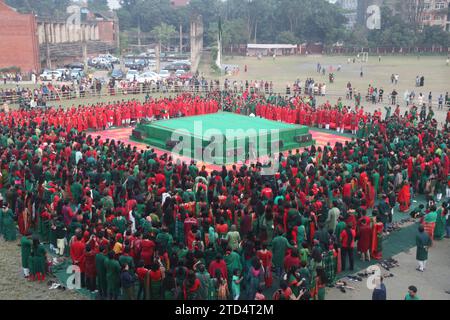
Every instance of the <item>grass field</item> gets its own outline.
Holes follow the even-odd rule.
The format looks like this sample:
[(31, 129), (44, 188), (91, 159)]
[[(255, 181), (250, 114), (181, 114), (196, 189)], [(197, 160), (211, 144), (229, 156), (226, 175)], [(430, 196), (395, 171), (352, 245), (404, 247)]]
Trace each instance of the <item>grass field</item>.
[[(394, 87), (402, 93), (407, 89), (418, 91), (415, 87), (415, 79), (417, 75), (425, 77), (425, 85), (420, 91), (428, 95), (429, 91), (440, 93), (450, 90), (450, 67), (446, 66), (446, 57), (434, 56), (419, 57), (409, 56), (383, 56), (380, 63), (377, 57), (369, 57), (369, 63), (347, 63), (348, 56), (289, 56), (285, 57), (278, 57), (274, 60), (270, 57), (264, 57), (260, 60), (254, 57), (225, 57), (223, 64), (238, 65), (241, 72), (236, 76), (221, 76), (221, 80), (264, 80), (273, 81), (277, 91), (284, 93), (286, 84), (290, 84), (298, 78), (303, 81), (307, 78), (312, 78), (317, 82), (323, 82), (327, 84), (327, 93), (340, 95), (345, 94), (346, 85), (349, 80), (357, 90), (365, 91), (370, 83), (377, 88), (383, 87), (385, 91), (391, 91)], [(331, 66), (336, 70), (339, 64), (343, 67), (340, 72), (335, 71), (335, 82), (330, 85), (328, 81), (328, 69)], [(214, 77), (209, 66), (203, 62), (200, 69), (208, 78)], [(317, 62), (327, 68), (326, 76), (320, 75), (316, 72)], [(393, 73), (399, 74), (400, 80), (397, 86), (391, 84), (390, 78)], [(248, 73), (244, 72), (244, 65), (248, 65)], [(364, 73), (363, 79), (360, 76), (361, 66)]]
[[(446, 56), (426, 56), (418, 58), (417, 56), (382, 56), (380, 63), (377, 57), (369, 57), (368, 63), (348, 63), (348, 56), (288, 56), (284, 57), (278, 57), (274, 60), (270, 57), (263, 57), (260, 61), (255, 57), (225, 57), (222, 64), (239, 66), (240, 70), (239, 74), (235, 76), (217, 76), (212, 71), (209, 61), (202, 61), (199, 71), (209, 78), (219, 78), (223, 84), (224, 79), (235, 80), (262, 80), (273, 81), (275, 91), (285, 95), (286, 84), (291, 84), (297, 79), (304, 81), (308, 78), (312, 78), (317, 82), (327, 84), (326, 97), (318, 99), (319, 103), (329, 99), (333, 104), (340, 96), (345, 100), (347, 83), (350, 81), (355, 90), (365, 94), (369, 84), (377, 88), (384, 88), (386, 98), (395, 87), (401, 100), (402, 112), (406, 109), (403, 102), (403, 95), (406, 90), (415, 92), (417, 97), (421, 92), (424, 96), (424, 101), (428, 101), (428, 94), (431, 90), (433, 97), (433, 102), (436, 106), (439, 95), (450, 91), (450, 66), (446, 66)], [(425, 86), (420, 88), (415, 87), (416, 76), (425, 76)], [(329, 84), (328, 71), (330, 66), (334, 68), (335, 80), (333, 84)], [(316, 72), (317, 62), (328, 69), (325, 76)], [(385, 105), (371, 105), (363, 102), (365, 110), (372, 111), (376, 108), (381, 108)], [(439, 121), (445, 121), (446, 110), (438, 112), (435, 107), (435, 112)], [(397, 85), (391, 84), (391, 74), (399, 74), (399, 81)], [(341, 72), (336, 71), (338, 64), (342, 66)], [(246, 64), (248, 68), (247, 74), (243, 71)], [(360, 75), (361, 67), (364, 74), (361, 79)]]

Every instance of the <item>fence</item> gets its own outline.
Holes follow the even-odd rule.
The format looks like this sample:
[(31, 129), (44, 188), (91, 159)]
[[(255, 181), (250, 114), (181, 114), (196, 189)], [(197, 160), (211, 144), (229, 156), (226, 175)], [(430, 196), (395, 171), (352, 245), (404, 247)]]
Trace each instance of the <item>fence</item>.
[[(316, 54), (341, 55), (350, 55), (352, 56), (362, 52), (366, 52), (372, 55), (403, 55), (424, 54), (445, 55), (450, 54), (450, 47), (433, 46), (431, 47), (325, 47), (321, 44), (315, 43), (317, 44), (308, 44), (298, 45), (296, 52), (297, 55)], [(244, 56), (247, 54), (247, 45), (243, 44), (237, 45), (235, 44), (224, 47), (224, 53), (229, 55)]]
[[(235, 87), (232, 85), (225, 86), (214, 83), (196, 85), (191, 83), (191, 84), (140, 85), (132, 88), (122, 88), (118, 87), (111, 89), (105, 86), (99, 91), (94, 88), (90, 88), (83, 92), (74, 89), (63, 92), (59, 90), (52, 91), (45, 95), (41, 94), (38, 98), (38, 106), (54, 105), (65, 101), (69, 102), (76, 99), (84, 99), (89, 98), (98, 99), (98, 102), (103, 102), (115, 100), (119, 98), (124, 99), (127, 97), (131, 99), (143, 98), (143, 95), (158, 95), (162, 97), (173, 94), (178, 94), (189, 93), (194, 95), (215, 94), (223, 93), (232, 94), (242, 94), (246, 89), (246, 87)], [(310, 96), (326, 98), (344, 99), (344, 103), (355, 100), (355, 91), (352, 98), (349, 98), (348, 92), (333, 90), (327, 90), (326, 95), (317, 90), (311, 91), (304, 87), (299, 88), (294, 86), (290, 87), (289, 93), (279, 88), (267, 89), (263, 87), (258, 88), (249, 86), (248, 90), (252, 93), (263, 95), (272, 95), (279, 96), (283, 99), (287, 96), (306, 94)], [(9, 96), (0, 96), (0, 108), (2, 103), (14, 104), (18, 104), (22, 107), (29, 107), (30, 96), (24, 97), (14, 92)], [(391, 103), (392, 99), (390, 92), (384, 93), (384, 99), (375, 103), (395, 104), (404, 102), (401, 96), (395, 97), (395, 101)], [(361, 92), (361, 104), (372, 103), (371, 97), (365, 91)], [(432, 105), (437, 107), (437, 101), (438, 93), (433, 93), (434, 99)], [(450, 100), (446, 100), (443, 104), (450, 108)], [(80, 101), (74, 101), (74, 104), (80, 104)]]
[(433, 47), (376, 47), (372, 48), (368, 47), (330, 47), (325, 49), (325, 54), (336, 55), (356, 55), (362, 52), (366, 52), (372, 55), (409, 55), (426, 54), (445, 55), (450, 54), (450, 48), (444, 47), (435, 46)]

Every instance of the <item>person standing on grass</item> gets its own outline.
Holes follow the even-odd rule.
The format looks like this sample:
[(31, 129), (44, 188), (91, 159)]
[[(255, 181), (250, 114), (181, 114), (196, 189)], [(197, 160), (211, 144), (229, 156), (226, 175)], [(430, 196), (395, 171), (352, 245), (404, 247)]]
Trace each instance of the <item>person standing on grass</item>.
[(416, 254), (416, 259), (418, 262), (418, 268), (415, 269), (421, 272), (424, 272), (428, 258), (428, 249), (431, 245), (431, 240), (427, 233), (425, 233), (424, 225), (420, 225), (418, 230), (420, 231), (416, 237), (416, 245), (417, 249)]
[(438, 110), (442, 110), (443, 108), (444, 98), (442, 94), (441, 94), (439, 98), (438, 99)]

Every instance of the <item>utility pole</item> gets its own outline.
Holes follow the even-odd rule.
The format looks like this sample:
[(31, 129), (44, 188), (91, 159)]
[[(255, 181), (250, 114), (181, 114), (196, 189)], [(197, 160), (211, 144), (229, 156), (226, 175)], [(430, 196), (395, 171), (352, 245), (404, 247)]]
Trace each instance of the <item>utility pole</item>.
[(44, 33), (46, 48), (46, 62), (47, 68), (51, 69), (52, 67), (51, 59), (50, 55), (50, 51), (49, 38), (47, 31), (47, 24), (44, 23)]
[(159, 73), (160, 71), (160, 56), (161, 46), (161, 42), (160, 40), (156, 48), (156, 73)]
[(80, 34), (82, 43), (82, 47), (83, 61), (85, 70), (87, 70), (88, 66), (87, 61), (87, 46), (86, 33), (81, 30), (83, 30), (81, 24), (80, 25)]
[(180, 22), (179, 29), (179, 42), (180, 50), (180, 54), (182, 54), (183, 50), (183, 32), (182, 25)]
[(139, 51), (141, 47), (141, 22), (140, 15), (138, 15), (138, 41)]

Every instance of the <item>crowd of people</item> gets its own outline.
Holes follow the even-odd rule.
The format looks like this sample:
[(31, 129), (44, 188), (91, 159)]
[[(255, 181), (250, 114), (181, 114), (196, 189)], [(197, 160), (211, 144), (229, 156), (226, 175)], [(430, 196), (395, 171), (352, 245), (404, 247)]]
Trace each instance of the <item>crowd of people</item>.
[[(4, 192), (1, 201), (0, 234), (8, 241), (14, 241), (19, 230), (24, 276), (31, 281), (45, 281), (51, 255), (65, 257), (81, 270), (81, 285), (102, 299), (175, 299), (196, 300), (257, 299), (302, 300), (325, 299), (325, 287), (334, 285), (340, 272), (354, 269), (355, 252), (364, 260), (383, 259), (382, 238), (391, 231), (394, 208), (423, 220), (424, 231), (431, 240), (439, 240), (450, 233), (447, 206), (438, 202), (450, 197), (448, 145), (448, 130), (439, 128), (432, 116), (422, 120), (413, 109), (405, 115), (387, 109), (384, 119), (380, 110), (371, 115), (361, 108), (351, 111), (340, 101), (334, 106), (329, 103), (316, 107), (309, 97), (280, 98), (272, 95), (265, 100), (256, 94), (247, 91), (242, 95), (212, 96), (203, 98), (185, 94), (172, 99), (150, 99), (143, 103), (133, 100), (73, 108), (24, 111), (20, 110), (0, 114), (1, 187)], [(169, 153), (158, 155), (151, 147), (141, 151), (122, 142), (89, 135), (88, 129), (99, 129), (129, 124), (145, 117), (163, 118), (216, 112), (222, 108), (234, 112), (251, 113), (274, 120), (330, 127), (332, 122), (339, 128), (348, 123), (356, 136), (346, 143), (329, 143), (324, 147), (314, 146), (280, 155), (280, 168), (274, 176), (261, 176), (262, 163), (251, 163), (209, 172), (205, 167), (173, 160)], [(411, 210), (412, 199), (419, 194), (426, 195), (429, 205)], [(430, 246), (425, 237), (423, 247)]]

